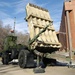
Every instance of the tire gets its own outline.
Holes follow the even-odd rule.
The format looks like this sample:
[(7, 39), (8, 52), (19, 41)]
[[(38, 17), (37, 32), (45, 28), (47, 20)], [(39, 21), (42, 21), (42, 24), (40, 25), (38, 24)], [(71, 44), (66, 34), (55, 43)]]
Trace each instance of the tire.
[(25, 50), (21, 50), (18, 57), (19, 65), (21, 68), (25, 68), (27, 64), (27, 57), (29, 53), (29, 51)]
[(2, 62), (4, 65), (8, 65), (9, 61), (9, 54), (5, 52), (3, 53), (2, 54)]

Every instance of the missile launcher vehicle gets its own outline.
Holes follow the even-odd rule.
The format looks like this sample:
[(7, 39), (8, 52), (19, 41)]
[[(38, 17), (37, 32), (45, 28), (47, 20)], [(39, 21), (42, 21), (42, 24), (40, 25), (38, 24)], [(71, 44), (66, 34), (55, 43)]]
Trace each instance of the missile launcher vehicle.
[(56, 34), (53, 24), (53, 22), (49, 14), (48, 10), (41, 7), (37, 6), (33, 4), (28, 3), (26, 7), (26, 16), (25, 20), (28, 22), (29, 32), (30, 37), (28, 43), (28, 45), (27, 46), (19, 45), (16, 44), (17, 37), (15, 36), (8, 36), (6, 40), (5, 38), (4, 49), (2, 53), (2, 60), (3, 64), (7, 64), (12, 60), (16, 58), (18, 58), (18, 62), (20, 67), (22, 68), (29, 67), (33, 67), (35, 63), (34, 64), (34, 60), (36, 60), (37, 64), (36, 68), (33, 71), (36, 73), (42, 73), (46, 71), (44, 69), (40, 67), (40, 61), (44, 62), (43, 63), (48, 61), (44, 61), (44, 58), (46, 58), (46, 54), (48, 53), (52, 54), (51, 53), (56, 51), (60, 49), (61, 45), (60, 42), (59, 42), (57, 37)]

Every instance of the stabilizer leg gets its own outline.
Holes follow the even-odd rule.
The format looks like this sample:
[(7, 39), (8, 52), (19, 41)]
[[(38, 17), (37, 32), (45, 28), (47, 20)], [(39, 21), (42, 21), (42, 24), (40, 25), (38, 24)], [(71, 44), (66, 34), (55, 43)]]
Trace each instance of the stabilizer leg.
[(45, 71), (42, 67), (41, 69), (40, 63), (40, 59), (38, 55), (37, 56), (37, 67), (33, 70), (35, 74), (36, 73), (44, 73)]

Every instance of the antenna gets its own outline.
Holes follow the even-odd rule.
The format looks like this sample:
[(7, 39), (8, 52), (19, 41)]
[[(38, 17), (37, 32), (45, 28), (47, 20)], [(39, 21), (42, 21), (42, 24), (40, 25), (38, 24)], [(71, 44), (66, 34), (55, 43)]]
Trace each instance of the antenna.
[(14, 17), (14, 36), (15, 34), (15, 29), (16, 21), (16, 17)]
[(63, 0), (66, 2), (71, 2), (71, 0)]

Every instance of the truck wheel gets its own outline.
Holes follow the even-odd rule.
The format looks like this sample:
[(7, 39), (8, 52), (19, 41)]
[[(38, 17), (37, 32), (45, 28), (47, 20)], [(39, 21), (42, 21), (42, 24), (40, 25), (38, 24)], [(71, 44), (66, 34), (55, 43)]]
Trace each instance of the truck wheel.
[(25, 50), (21, 50), (18, 57), (19, 65), (21, 68), (25, 68), (27, 63), (27, 57), (29, 53), (29, 51)]
[(9, 57), (8, 53), (4, 52), (3, 54), (2, 52), (2, 63), (6, 65), (8, 65), (9, 61)]

